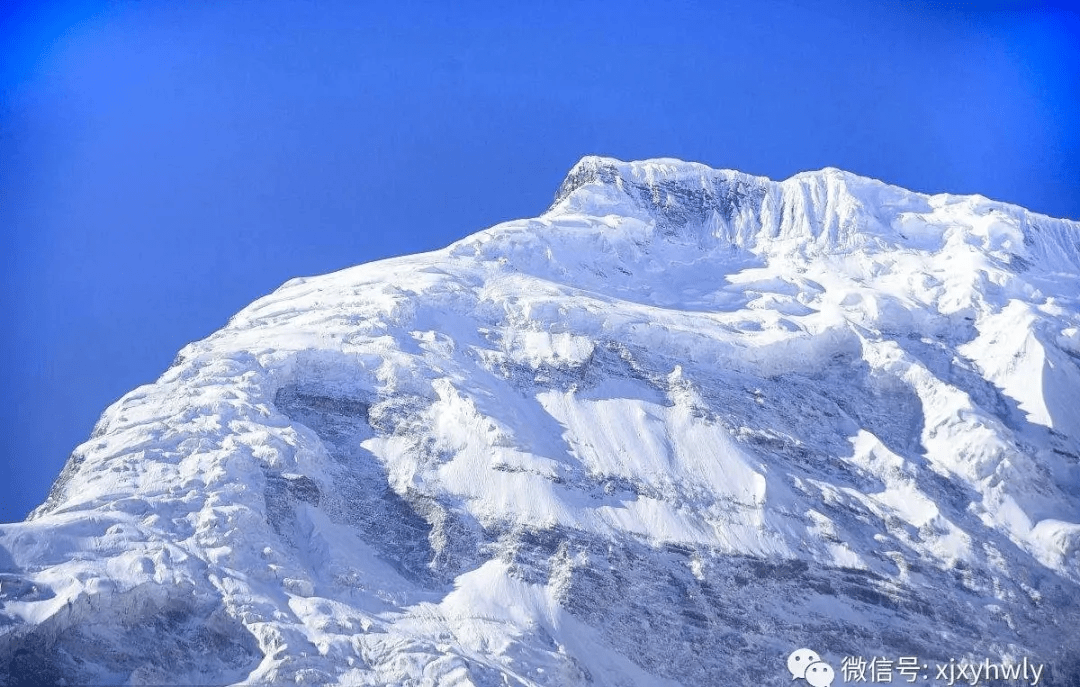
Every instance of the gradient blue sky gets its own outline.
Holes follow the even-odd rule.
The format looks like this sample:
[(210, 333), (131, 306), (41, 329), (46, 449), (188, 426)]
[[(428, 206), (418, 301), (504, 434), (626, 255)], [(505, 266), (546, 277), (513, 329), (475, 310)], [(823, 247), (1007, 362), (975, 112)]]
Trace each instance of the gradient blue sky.
[(783, 1), (568, 3), (384, 3), (257, 1), (144, 2), (8, 2), (0, 12), (0, 225), (3, 229), (4, 378), (0, 393), (0, 521), (18, 520), (41, 501), (71, 449), (86, 438), (102, 409), (132, 388), (156, 379), (183, 345), (221, 327), (231, 314), (293, 276), (317, 274), (392, 255), (433, 249), (498, 222), (542, 212), (568, 168), (585, 153), (630, 159), (671, 156), (778, 178), (831, 165), (922, 191), (979, 193), (1057, 216), (1080, 218), (1080, 15), (1046, 5), (957, 3)]

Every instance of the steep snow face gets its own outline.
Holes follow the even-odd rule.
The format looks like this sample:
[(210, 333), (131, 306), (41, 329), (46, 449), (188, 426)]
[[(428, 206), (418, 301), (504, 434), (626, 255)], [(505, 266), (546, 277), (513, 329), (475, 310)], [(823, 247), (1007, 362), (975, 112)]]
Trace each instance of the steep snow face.
[(1080, 299), (1080, 226), (978, 197), (925, 196), (831, 169), (778, 182), (670, 159), (628, 163), (590, 156), (573, 168), (545, 215), (495, 226), (437, 252), (388, 260), (287, 284), (238, 313), (223, 330), (185, 348), (157, 383), (136, 389), (107, 410), (89, 441), (75, 451), (48, 499), (27, 522), (0, 526), (0, 682), (209, 683), (614, 685), (791, 684), (785, 657), (810, 646), (839, 672), (842, 657), (918, 657), (933, 684), (935, 662), (1024, 660), (1046, 665), (1039, 684), (1070, 685), (1080, 676)]

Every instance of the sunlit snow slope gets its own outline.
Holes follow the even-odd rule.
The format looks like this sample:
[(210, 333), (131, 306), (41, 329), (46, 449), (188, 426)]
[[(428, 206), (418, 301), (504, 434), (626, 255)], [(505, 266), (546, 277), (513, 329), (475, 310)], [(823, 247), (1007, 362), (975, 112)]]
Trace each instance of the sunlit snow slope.
[(484, 230), (443, 250), (292, 281), (242, 311), (220, 332), (186, 347), (157, 383), (138, 388), (107, 409), (90, 439), (75, 451), (48, 499), (27, 522), (0, 526), (0, 683), (463, 685), (787, 685), (786, 656), (807, 645), (839, 671), (843, 656), (917, 656), (921, 662), (1024, 660), (1047, 665), (1039, 685), (1080, 685), (1080, 225), (975, 196), (922, 195), (828, 168), (779, 182), (668, 159), (629, 163), (589, 156), (573, 168), (546, 214)]

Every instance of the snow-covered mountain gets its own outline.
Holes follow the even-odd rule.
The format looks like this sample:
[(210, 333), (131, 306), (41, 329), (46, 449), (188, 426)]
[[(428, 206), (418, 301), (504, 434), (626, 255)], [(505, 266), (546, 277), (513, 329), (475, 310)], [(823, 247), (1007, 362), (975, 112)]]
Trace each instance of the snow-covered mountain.
[(223, 330), (185, 348), (157, 382), (134, 390), (105, 411), (91, 438), (74, 452), (48, 499), (25, 523), (0, 525), (0, 683), (464, 685), (789, 685), (788, 654), (809, 646), (840, 674), (844, 657), (918, 658), (921, 684), (945, 684), (934, 667), (954, 661), (1041, 664), (1040, 685), (1080, 685), (1080, 226), (977, 196), (922, 195), (830, 168), (779, 181), (672, 160), (627, 163), (588, 156), (574, 167), (544, 215), (490, 228), (436, 252), (376, 262), (320, 277), (293, 280), (237, 314)]

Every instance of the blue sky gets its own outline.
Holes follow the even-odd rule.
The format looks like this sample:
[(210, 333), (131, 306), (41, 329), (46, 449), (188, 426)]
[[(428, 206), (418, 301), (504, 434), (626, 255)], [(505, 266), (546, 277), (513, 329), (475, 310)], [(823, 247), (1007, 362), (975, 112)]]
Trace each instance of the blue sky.
[(546, 207), (567, 169), (585, 153), (630, 159), (670, 156), (777, 178), (831, 165), (921, 191), (983, 194), (1053, 215), (1080, 219), (1080, 15), (1044, 4), (1001, 3), (805, 2), (771, 0), (719, 3), (368, 3), (265, 0), (171, 3), (148, 1), (7, 3), (0, 11), (0, 224), (3, 228), (4, 379), (0, 392), (0, 522), (18, 520), (41, 501), (70, 451), (87, 437), (101, 411), (131, 388), (155, 380), (182, 346), (223, 326), (231, 314), (291, 277), (321, 273), (388, 256), (433, 249), (500, 221), (539, 214)]

